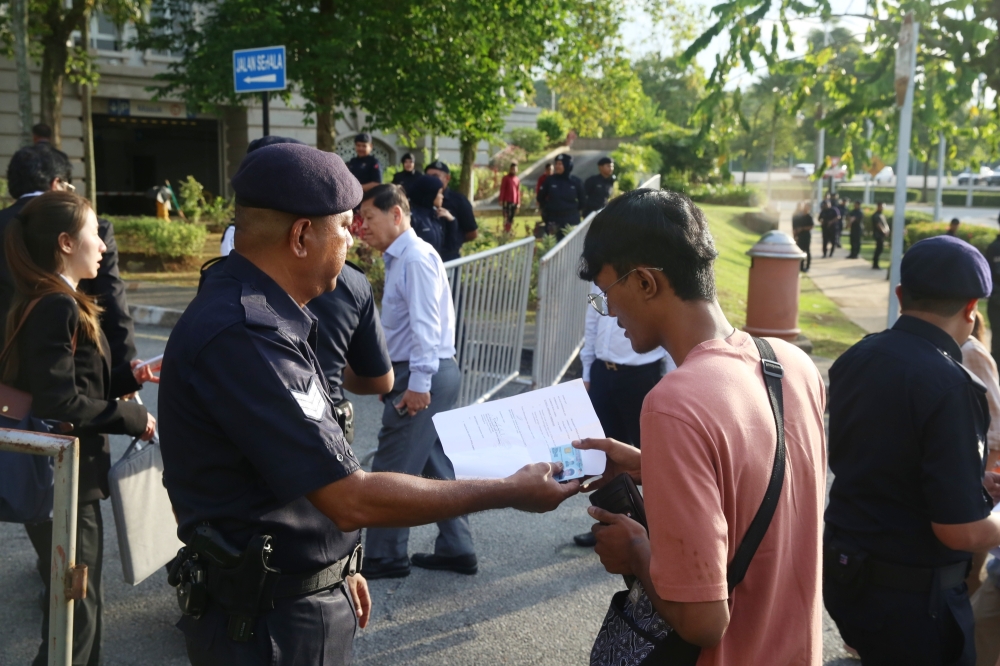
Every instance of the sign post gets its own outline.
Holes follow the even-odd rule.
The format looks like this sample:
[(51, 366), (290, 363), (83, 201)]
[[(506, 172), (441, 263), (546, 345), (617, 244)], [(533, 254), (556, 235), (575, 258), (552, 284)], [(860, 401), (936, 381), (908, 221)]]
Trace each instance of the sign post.
[(234, 88), (236, 93), (262, 93), (262, 113), (263, 135), (269, 136), (269, 92), (285, 90), (287, 86), (286, 77), (286, 52), (285, 45), (259, 48), (238, 50), (233, 51)]
[(887, 316), (887, 326), (892, 328), (899, 315), (899, 302), (896, 295), (896, 288), (900, 282), (901, 262), (905, 229), (905, 212), (907, 192), (907, 177), (909, 169), (909, 154), (912, 132), (913, 101), (915, 84), (916, 58), (916, 50), (918, 35), (918, 25), (915, 21), (913, 12), (908, 12), (904, 18), (896, 50), (895, 86), (897, 105), (901, 107), (899, 119), (895, 194), (891, 232), (891, 254), (889, 306)]

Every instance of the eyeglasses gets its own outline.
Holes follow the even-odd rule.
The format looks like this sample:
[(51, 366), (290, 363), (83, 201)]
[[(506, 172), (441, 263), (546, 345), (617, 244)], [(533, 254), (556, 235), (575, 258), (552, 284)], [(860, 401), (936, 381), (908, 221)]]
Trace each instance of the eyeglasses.
[(624, 280), (635, 271), (641, 268), (645, 268), (646, 270), (663, 271), (663, 268), (648, 267), (638, 267), (629, 271), (613, 283), (605, 290), (599, 294), (590, 293), (587, 297), (588, 302), (601, 316), (609, 316), (609, 312), (607, 298), (608, 293), (611, 288)]

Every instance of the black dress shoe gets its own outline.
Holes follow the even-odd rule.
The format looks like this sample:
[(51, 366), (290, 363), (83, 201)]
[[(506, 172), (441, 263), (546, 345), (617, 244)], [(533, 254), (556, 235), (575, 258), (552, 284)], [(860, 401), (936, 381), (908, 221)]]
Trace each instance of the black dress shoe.
[(443, 556), (427, 553), (418, 553), (411, 556), (411, 561), (414, 566), (421, 568), (435, 570), (445, 570), (467, 575), (475, 575), (479, 569), (476, 554), (470, 554), (455, 556)]
[(575, 544), (581, 547), (588, 547), (592, 548), (596, 546), (596, 536), (591, 532), (580, 534), (573, 537)]
[(372, 558), (364, 557), (361, 574), (368, 580), (372, 580), (384, 578), (401, 578), (410, 575), (410, 561), (406, 558), (394, 559)]

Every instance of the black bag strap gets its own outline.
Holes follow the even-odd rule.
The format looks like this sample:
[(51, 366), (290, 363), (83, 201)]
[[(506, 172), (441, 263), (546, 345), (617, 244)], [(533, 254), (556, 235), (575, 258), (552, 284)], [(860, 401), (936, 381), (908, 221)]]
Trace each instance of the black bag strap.
[(730, 594), (744, 578), (751, 562), (773, 518), (784, 482), (786, 457), (783, 409), (783, 397), (782, 386), (783, 368), (777, 360), (770, 344), (762, 338), (752, 337), (760, 353), (765, 383), (776, 426), (777, 436), (776, 452), (770, 480), (763, 500), (740, 545), (727, 570), (727, 579)]

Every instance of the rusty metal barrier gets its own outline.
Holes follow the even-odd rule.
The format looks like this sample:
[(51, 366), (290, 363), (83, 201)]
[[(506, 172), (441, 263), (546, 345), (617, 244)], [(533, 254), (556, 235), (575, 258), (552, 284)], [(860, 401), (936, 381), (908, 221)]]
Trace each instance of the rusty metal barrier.
[(87, 570), (85, 565), (76, 566), (79, 454), (79, 441), (75, 437), (0, 428), (0, 450), (33, 455), (48, 456), (54, 458), (54, 476), (52, 553), (50, 571), (48, 666), (70, 666), (72, 660), (73, 614), (75, 600), (84, 598), (86, 594)]

